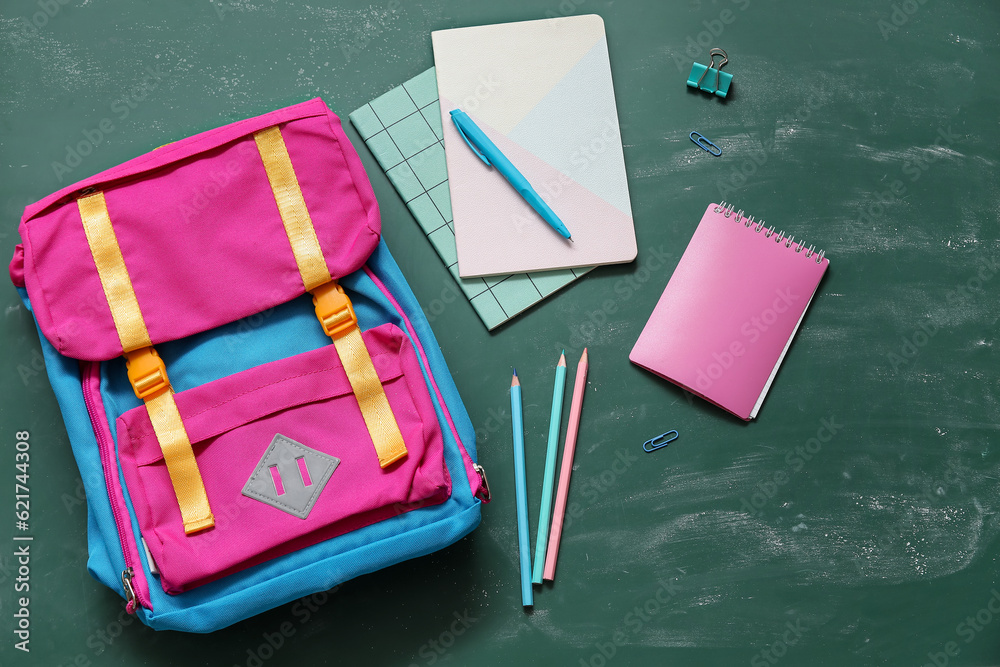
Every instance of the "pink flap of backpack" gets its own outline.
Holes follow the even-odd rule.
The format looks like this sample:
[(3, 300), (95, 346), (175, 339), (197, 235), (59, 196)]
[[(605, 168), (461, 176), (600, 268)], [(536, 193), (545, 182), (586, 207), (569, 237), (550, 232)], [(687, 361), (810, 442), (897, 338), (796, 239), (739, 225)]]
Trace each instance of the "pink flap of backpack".
[(123, 352), (83, 227), (76, 199), (90, 187), (104, 192), (110, 217), (153, 344), (185, 337), (268, 309), (303, 294), (304, 288), (253, 134), (270, 126), (279, 125), (331, 275), (335, 280), (360, 268), (377, 245), (380, 233), (379, 210), (360, 159), (341, 128), (340, 121), (319, 98), (250, 119), (241, 121), (167, 145), (59, 191), (26, 209), (19, 228), (24, 248), (12, 261), (11, 276), (23, 275), (36, 318), (45, 336), (61, 354), (83, 360), (108, 360)]

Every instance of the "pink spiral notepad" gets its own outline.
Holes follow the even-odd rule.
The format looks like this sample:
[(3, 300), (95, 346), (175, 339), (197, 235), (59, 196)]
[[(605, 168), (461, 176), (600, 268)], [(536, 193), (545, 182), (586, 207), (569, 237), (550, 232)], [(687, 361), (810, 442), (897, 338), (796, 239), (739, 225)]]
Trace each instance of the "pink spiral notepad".
[(755, 417), (830, 262), (819, 251), (723, 203), (710, 204), (629, 357), (632, 362), (702, 397), (747, 421)]

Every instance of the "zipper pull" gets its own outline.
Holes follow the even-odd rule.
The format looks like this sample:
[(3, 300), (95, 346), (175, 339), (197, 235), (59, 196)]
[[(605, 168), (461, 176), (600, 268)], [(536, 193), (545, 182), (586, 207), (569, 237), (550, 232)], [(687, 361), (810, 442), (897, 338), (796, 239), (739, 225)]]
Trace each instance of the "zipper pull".
[(128, 614), (135, 614), (136, 610), (137, 598), (132, 583), (133, 571), (133, 567), (128, 567), (121, 573), (121, 579), (125, 594), (126, 600), (126, 610)]
[(473, 467), (481, 479), (481, 486), (480, 493), (478, 495), (481, 499), (483, 503), (489, 503), (491, 500), (491, 494), (490, 489), (484, 468), (479, 464), (474, 462)]

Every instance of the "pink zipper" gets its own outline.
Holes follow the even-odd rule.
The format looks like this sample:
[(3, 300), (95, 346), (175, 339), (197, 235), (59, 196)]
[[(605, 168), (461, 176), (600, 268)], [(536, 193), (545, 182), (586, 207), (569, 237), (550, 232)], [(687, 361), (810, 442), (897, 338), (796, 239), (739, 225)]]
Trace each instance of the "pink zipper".
[(135, 567), (139, 562), (138, 551), (134, 539), (124, 497), (116, 481), (118, 468), (114, 451), (114, 444), (103, 408), (103, 402), (100, 396), (100, 362), (81, 362), (82, 393), (99, 449), (110, 504), (119, 536), (126, 568), (121, 575), (122, 586), (126, 597), (126, 609), (129, 614), (135, 613), (137, 603), (148, 609), (153, 609), (149, 598), (147, 582), (141, 566)]

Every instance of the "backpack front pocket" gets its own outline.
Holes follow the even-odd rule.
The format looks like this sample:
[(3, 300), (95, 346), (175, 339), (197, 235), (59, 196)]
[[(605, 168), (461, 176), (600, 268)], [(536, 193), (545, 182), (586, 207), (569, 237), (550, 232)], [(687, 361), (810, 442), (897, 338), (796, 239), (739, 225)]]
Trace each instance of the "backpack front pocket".
[(407, 336), (394, 324), (384, 324), (361, 334), (409, 452), (405, 458), (383, 469), (336, 349), (333, 345), (262, 365), (175, 394), (176, 403), (192, 446), (216, 520), (214, 528), (186, 536), (173, 485), (144, 405), (127, 411), (117, 421), (120, 462), (144, 539), (166, 592), (175, 594), (236, 571), (417, 508), (444, 502), (451, 494), (440, 426), (414, 350)]

